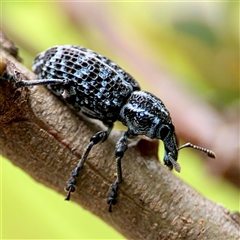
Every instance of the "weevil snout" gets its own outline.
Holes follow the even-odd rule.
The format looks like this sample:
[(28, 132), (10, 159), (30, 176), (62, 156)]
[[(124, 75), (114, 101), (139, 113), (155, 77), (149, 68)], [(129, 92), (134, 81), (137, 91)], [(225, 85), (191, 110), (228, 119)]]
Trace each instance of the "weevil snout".
[(173, 168), (178, 172), (180, 172), (181, 168), (179, 164), (177, 163), (178, 155), (178, 145), (176, 136), (174, 132), (174, 128), (172, 127), (173, 132), (169, 132), (164, 139), (162, 139), (163, 143), (164, 141), (165, 153), (163, 161), (164, 159), (164, 163), (171, 171)]

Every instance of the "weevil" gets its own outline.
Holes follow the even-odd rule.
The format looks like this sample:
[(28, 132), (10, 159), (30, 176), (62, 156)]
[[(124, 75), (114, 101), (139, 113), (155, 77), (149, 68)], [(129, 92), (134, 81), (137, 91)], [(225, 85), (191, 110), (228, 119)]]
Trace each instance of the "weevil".
[(139, 85), (134, 78), (114, 62), (107, 58), (93, 51), (83, 47), (68, 45), (55, 46), (39, 54), (34, 60), (32, 69), (37, 76), (37, 80), (21, 80), (16, 83), (17, 87), (37, 85), (46, 85), (51, 92), (65, 100), (76, 112), (80, 112), (90, 118), (97, 119), (103, 122), (106, 126), (107, 130), (98, 132), (91, 137), (90, 141), (76, 167), (72, 172), (65, 188), (67, 192), (66, 200), (70, 200), (70, 194), (76, 190), (77, 178), (93, 146), (97, 144), (101, 141), (106, 141), (116, 121), (120, 121), (127, 127), (127, 131), (122, 134), (121, 138), (117, 141), (115, 151), (117, 174), (115, 182), (111, 185), (107, 202), (109, 206), (109, 212), (113, 211), (111, 206), (117, 204), (117, 198), (118, 188), (123, 179), (122, 174), (121, 161), (128, 146), (127, 140), (135, 137), (139, 135), (144, 135), (152, 139), (160, 139), (164, 144), (165, 152), (163, 162), (170, 170), (174, 169), (180, 173), (180, 164), (177, 162), (179, 150), (187, 147), (202, 151), (210, 157), (215, 158), (215, 155), (213, 151), (188, 143), (178, 147), (174, 125), (171, 119), (169, 112), (161, 100), (149, 92), (141, 90)]

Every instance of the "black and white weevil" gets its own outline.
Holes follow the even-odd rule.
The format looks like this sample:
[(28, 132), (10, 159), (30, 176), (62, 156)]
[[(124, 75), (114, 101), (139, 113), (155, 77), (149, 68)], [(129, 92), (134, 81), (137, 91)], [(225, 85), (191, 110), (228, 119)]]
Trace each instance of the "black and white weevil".
[(174, 127), (169, 113), (161, 100), (149, 92), (141, 91), (137, 82), (126, 72), (115, 63), (109, 59), (86, 48), (77, 46), (67, 45), (53, 47), (39, 54), (35, 59), (32, 69), (36, 73), (38, 80), (21, 80), (16, 83), (17, 87), (37, 85), (46, 85), (55, 95), (59, 96), (78, 112), (81, 112), (91, 118), (100, 120), (107, 126), (107, 130), (96, 133), (91, 139), (81, 159), (78, 163), (76, 168), (72, 172), (66, 187), (67, 195), (65, 200), (69, 200), (71, 193), (75, 191), (76, 179), (85, 162), (92, 147), (96, 144), (107, 139), (113, 127), (115, 121), (119, 121), (126, 125), (128, 129), (117, 142), (115, 151), (117, 170), (117, 176), (116, 180), (110, 187), (110, 192), (107, 201), (109, 205), (109, 212), (117, 202), (117, 193), (119, 184), (122, 182), (122, 175), (121, 160), (128, 147), (127, 139), (133, 138), (139, 135), (144, 135), (152, 139), (154, 138), (163, 140), (165, 150), (164, 163), (170, 170), (174, 169), (179, 172), (181, 167), (177, 162), (179, 149), (188, 147), (202, 151), (210, 157), (214, 158), (215, 154), (210, 150), (188, 143), (178, 148)]

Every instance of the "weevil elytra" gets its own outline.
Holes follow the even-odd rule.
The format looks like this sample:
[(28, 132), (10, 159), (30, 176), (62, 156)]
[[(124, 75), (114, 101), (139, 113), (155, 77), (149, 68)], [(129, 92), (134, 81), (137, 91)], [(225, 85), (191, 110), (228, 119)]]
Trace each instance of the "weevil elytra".
[(56, 95), (61, 97), (69, 105), (77, 111), (82, 113), (91, 118), (100, 120), (107, 126), (107, 130), (98, 132), (92, 137), (82, 157), (73, 171), (66, 187), (67, 195), (65, 200), (69, 200), (71, 193), (75, 191), (76, 181), (92, 147), (96, 144), (107, 139), (112, 129), (114, 124), (117, 120), (126, 125), (127, 129), (122, 136), (117, 142), (115, 152), (117, 171), (117, 177), (114, 183), (110, 187), (110, 192), (106, 202), (109, 204), (109, 211), (112, 212), (112, 205), (117, 204), (117, 194), (119, 185), (122, 181), (122, 174), (121, 161), (128, 146), (127, 139), (133, 138), (139, 135), (144, 135), (152, 139), (155, 138), (163, 141), (165, 150), (164, 163), (170, 170), (174, 169), (180, 173), (180, 166), (177, 162), (179, 149), (190, 147), (203, 152), (214, 159), (215, 153), (210, 150), (188, 143), (179, 147), (177, 143), (174, 126), (170, 116), (169, 112), (161, 100), (149, 92), (141, 91), (137, 82), (126, 72), (115, 63), (103, 56), (83, 47), (67, 45), (53, 47), (41, 53), (35, 58), (32, 69), (37, 76), (38, 80), (21, 80), (16, 83), (17, 87), (37, 85), (46, 85)]

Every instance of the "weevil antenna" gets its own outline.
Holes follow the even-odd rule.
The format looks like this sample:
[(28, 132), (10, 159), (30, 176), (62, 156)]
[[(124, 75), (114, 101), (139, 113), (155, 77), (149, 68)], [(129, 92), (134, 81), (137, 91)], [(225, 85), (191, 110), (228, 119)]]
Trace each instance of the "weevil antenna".
[(214, 152), (208, 149), (197, 146), (192, 144), (192, 143), (189, 142), (179, 147), (178, 150), (179, 151), (184, 148), (189, 148), (187, 147), (195, 149), (204, 153), (209, 157), (214, 158), (216, 158), (216, 156)]

